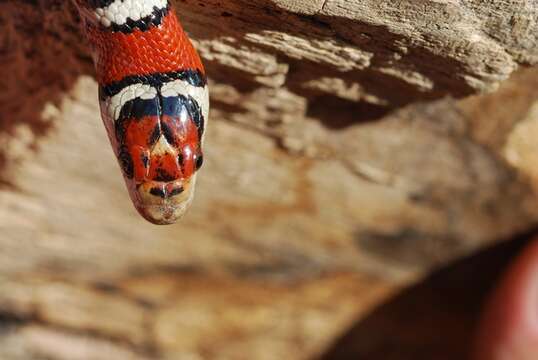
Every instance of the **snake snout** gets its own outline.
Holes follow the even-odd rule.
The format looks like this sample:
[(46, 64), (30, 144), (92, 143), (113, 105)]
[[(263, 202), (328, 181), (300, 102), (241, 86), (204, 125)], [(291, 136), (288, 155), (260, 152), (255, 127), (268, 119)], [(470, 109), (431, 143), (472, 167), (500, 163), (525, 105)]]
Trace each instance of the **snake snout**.
[(193, 198), (195, 178), (187, 180), (178, 180), (169, 182), (147, 181), (139, 184), (136, 188), (136, 193), (137, 201), (135, 201), (137, 209), (141, 215), (149, 221), (155, 224), (170, 224), (175, 222), (184, 215)]

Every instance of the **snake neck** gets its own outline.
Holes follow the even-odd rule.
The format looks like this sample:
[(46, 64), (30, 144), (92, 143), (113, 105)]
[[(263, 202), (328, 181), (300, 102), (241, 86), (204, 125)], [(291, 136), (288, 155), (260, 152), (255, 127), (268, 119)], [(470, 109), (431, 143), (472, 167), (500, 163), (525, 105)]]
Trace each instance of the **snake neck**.
[(186, 70), (198, 72), (205, 78), (205, 73), (201, 60), (184, 31), (168, 0), (74, 0), (83, 22), (86, 37), (90, 44), (96, 69), (97, 80), (101, 85), (106, 86), (119, 82), (129, 77), (173, 73)]

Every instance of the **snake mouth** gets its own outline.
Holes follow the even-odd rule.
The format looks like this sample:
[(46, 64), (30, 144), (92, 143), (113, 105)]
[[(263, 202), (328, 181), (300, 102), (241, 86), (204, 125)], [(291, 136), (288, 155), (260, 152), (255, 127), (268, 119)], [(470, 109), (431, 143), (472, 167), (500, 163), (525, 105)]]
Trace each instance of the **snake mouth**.
[(178, 180), (169, 182), (151, 181), (142, 182), (136, 185), (135, 197), (136, 199), (135, 204), (138, 211), (141, 215), (149, 221), (155, 224), (172, 224), (181, 218), (185, 213), (193, 199), (194, 193), (194, 176), (187, 180)]
[(185, 189), (184, 189), (183, 185), (175, 186), (168, 186), (168, 184), (164, 185), (158, 185), (150, 189), (150, 194), (159, 197), (163, 199), (168, 199), (173, 197), (179, 195), (184, 192)]

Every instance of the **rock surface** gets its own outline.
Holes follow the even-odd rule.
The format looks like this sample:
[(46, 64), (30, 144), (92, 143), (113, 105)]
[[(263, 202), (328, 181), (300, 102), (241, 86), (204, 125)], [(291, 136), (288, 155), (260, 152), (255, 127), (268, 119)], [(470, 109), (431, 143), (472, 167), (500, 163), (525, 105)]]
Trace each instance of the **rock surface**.
[[(537, 197), (538, 73), (537, 68), (516, 68), (538, 62), (538, 9), (532, 0), (459, 1), (289, 0), (178, 1), (177, 8), (207, 65), (212, 91), (212, 110), (204, 168), (201, 173), (194, 207), (180, 224), (159, 228), (144, 222), (132, 208), (100, 120), (90, 58), (80, 39), (73, 9), (66, 1), (10, 1), (0, 4), (0, 53), (2, 88), (0, 95), (0, 139), (2, 184), (0, 193), (0, 359), (311, 359), (321, 356), (339, 336), (355, 323), (371, 324), (372, 310), (435, 268), (491, 244), (533, 228), (538, 220)], [(431, 338), (420, 353), (426, 359), (459, 359), (467, 344), (451, 342), (465, 332), (452, 319), (440, 318), (447, 326), (445, 349)], [(390, 359), (381, 336), (354, 355)], [(387, 337), (405, 343), (407, 334), (401, 326)], [(454, 313), (476, 312), (476, 305), (456, 307)], [(431, 333), (430, 323), (424, 320), (422, 333)], [(391, 328), (391, 321), (383, 320), (375, 326)], [(434, 286), (451, 285), (442, 276)], [(483, 279), (477, 274), (463, 277), (477, 282)], [(408, 359), (417, 359), (411, 346)], [(465, 274), (480, 273), (479, 267)], [(394, 316), (406, 311), (400, 306)], [(411, 297), (416, 305), (422, 297)]]

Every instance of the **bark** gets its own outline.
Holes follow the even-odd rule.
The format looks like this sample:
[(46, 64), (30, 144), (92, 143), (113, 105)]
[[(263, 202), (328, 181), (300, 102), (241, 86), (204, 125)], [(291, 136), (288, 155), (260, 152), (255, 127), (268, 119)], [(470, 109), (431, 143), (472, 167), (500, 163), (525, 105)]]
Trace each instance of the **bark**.
[[(156, 227), (146, 223), (132, 209), (100, 120), (90, 57), (79, 33), (76, 14), (69, 2), (12, 0), (0, 3), (0, 84), (0, 138), (2, 182), (0, 200), (0, 359), (311, 359), (325, 354), (331, 360), (346, 356), (327, 348), (354, 323), (359, 344), (373, 330), (378, 330), (363, 347), (345, 349), (356, 358), (411, 359), (462, 359), (483, 290), (482, 266), (463, 267), (470, 286), (450, 291), (452, 317), (437, 316), (435, 311), (450, 305), (443, 297), (422, 296), (463, 281), (458, 265), (446, 270), (457, 275), (436, 277), (397, 296), (398, 290), (454, 260), (533, 228), (538, 218), (537, 202), (538, 69), (527, 66), (538, 62), (538, 9), (533, 0), (458, 1), (300, 0), (180, 1), (175, 6), (204, 59), (210, 77), (212, 110), (207, 138), (206, 163), (200, 175), (194, 207), (185, 219), (173, 227)], [(407, 299), (426, 312), (414, 326), (393, 326), (406, 312)], [(444, 336), (412, 340), (409, 333), (432, 334), (445, 324)], [(391, 354), (391, 340), (407, 351)]]

